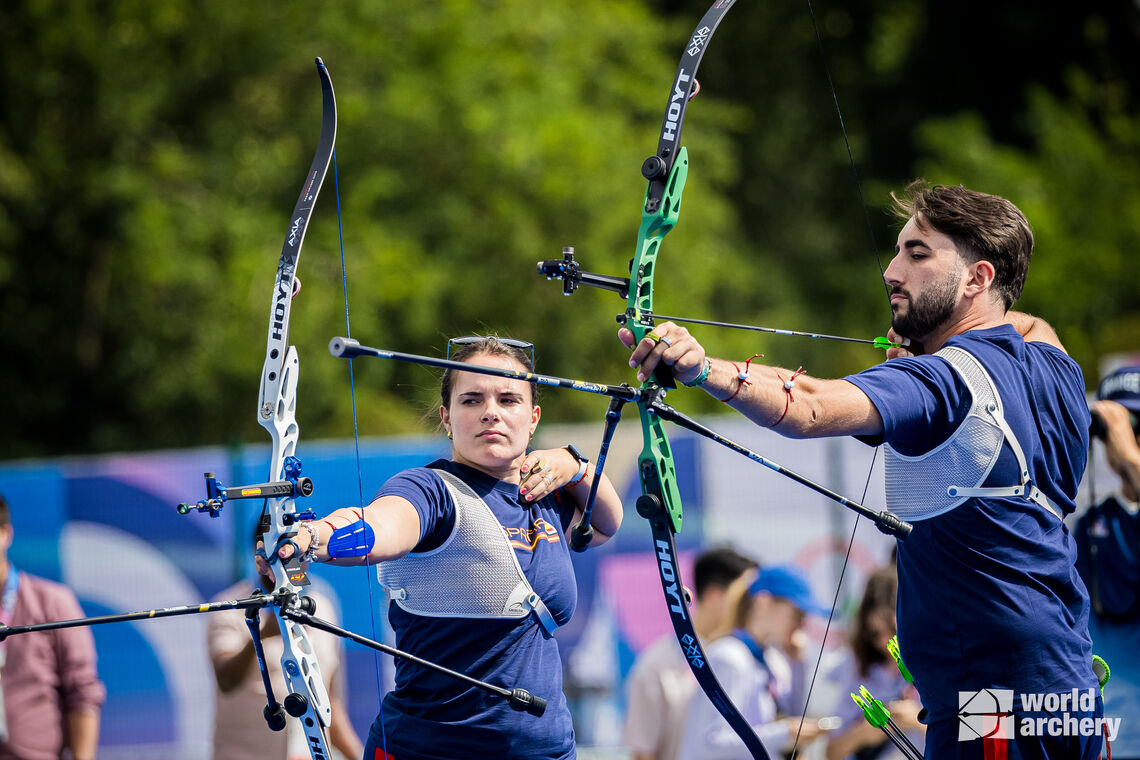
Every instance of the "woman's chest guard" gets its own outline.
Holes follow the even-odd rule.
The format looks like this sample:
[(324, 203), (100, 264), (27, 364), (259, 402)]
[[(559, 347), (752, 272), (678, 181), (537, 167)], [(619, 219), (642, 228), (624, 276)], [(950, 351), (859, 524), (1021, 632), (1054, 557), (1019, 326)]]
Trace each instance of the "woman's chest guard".
[(378, 579), (393, 601), (407, 612), (428, 617), (487, 619), (522, 619), (533, 613), (541, 625), (544, 635), (549, 637), (557, 627), (552, 615), (527, 580), (500, 523), (488, 505), (461, 478), (442, 470), (434, 470), (444, 483), (455, 504), (454, 529), (441, 546), (429, 551), (410, 553), (399, 559), (378, 564)]

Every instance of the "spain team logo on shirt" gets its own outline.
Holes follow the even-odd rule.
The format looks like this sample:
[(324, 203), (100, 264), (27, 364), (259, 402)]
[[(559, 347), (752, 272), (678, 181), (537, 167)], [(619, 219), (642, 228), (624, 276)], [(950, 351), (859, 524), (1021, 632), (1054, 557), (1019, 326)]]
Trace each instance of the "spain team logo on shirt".
[(511, 547), (530, 551), (534, 551), (540, 541), (545, 541), (549, 543), (559, 543), (561, 539), (556, 527), (544, 519), (540, 517), (534, 520), (528, 528), (518, 528), (502, 527)]

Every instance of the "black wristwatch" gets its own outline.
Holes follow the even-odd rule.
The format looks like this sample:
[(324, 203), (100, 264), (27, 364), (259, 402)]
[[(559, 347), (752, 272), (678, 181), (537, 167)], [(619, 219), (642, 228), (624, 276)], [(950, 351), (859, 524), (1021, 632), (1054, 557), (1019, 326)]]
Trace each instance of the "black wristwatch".
[(588, 467), (589, 461), (575, 445), (569, 444), (564, 447), (579, 464), (579, 468), (577, 474), (566, 483), (567, 486), (572, 486), (577, 484), (585, 477)]

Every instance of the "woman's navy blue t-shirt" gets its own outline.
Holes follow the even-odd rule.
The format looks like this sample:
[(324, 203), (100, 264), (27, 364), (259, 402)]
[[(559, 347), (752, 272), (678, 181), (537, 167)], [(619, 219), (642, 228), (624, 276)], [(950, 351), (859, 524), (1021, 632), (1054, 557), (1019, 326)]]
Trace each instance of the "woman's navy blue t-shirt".
[[(483, 620), (425, 617), (404, 611), (393, 602), (388, 608), (398, 647), (422, 658), (504, 688), (521, 687), (549, 702), (542, 718), (514, 710), (504, 700), (401, 659), (396, 659), (395, 689), (383, 699), (382, 715), (388, 753), (397, 758), (440, 758), (479, 757), (568, 759), (575, 757), (574, 731), (562, 689), (562, 667), (556, 640), (544, 638), (535, 616), (517, 620)], [(409, 469), (391, 478), (376, 496), (396, 495), (410, 501), (420, 515), (421, 538), (416, 550), (425, 551), (441, 545), (454, 526), (454, 503), (441, 478), (433, 470), (442, 468), (464, 480), (484, 500), (502, 525), (526, 578), (560, 625), (567, 623), (575, 610), (577, 587), (564, 534), (575, 508), (558, 494), (530, 504), (520, 497), (518, 487), (461, 464), (440, 459), (425, 467)]]

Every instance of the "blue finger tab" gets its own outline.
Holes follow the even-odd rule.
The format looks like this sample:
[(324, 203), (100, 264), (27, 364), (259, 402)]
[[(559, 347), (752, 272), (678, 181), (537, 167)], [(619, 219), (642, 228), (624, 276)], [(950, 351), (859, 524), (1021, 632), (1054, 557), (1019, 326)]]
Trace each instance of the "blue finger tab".
[(375, 544), (375, 534), (373, 528), (365, 521), (361, 520), (342, 527), (335, 530), (329, 540), (328, 549), (329, 556), (333, 559), (364, 556), (370, 553)]

